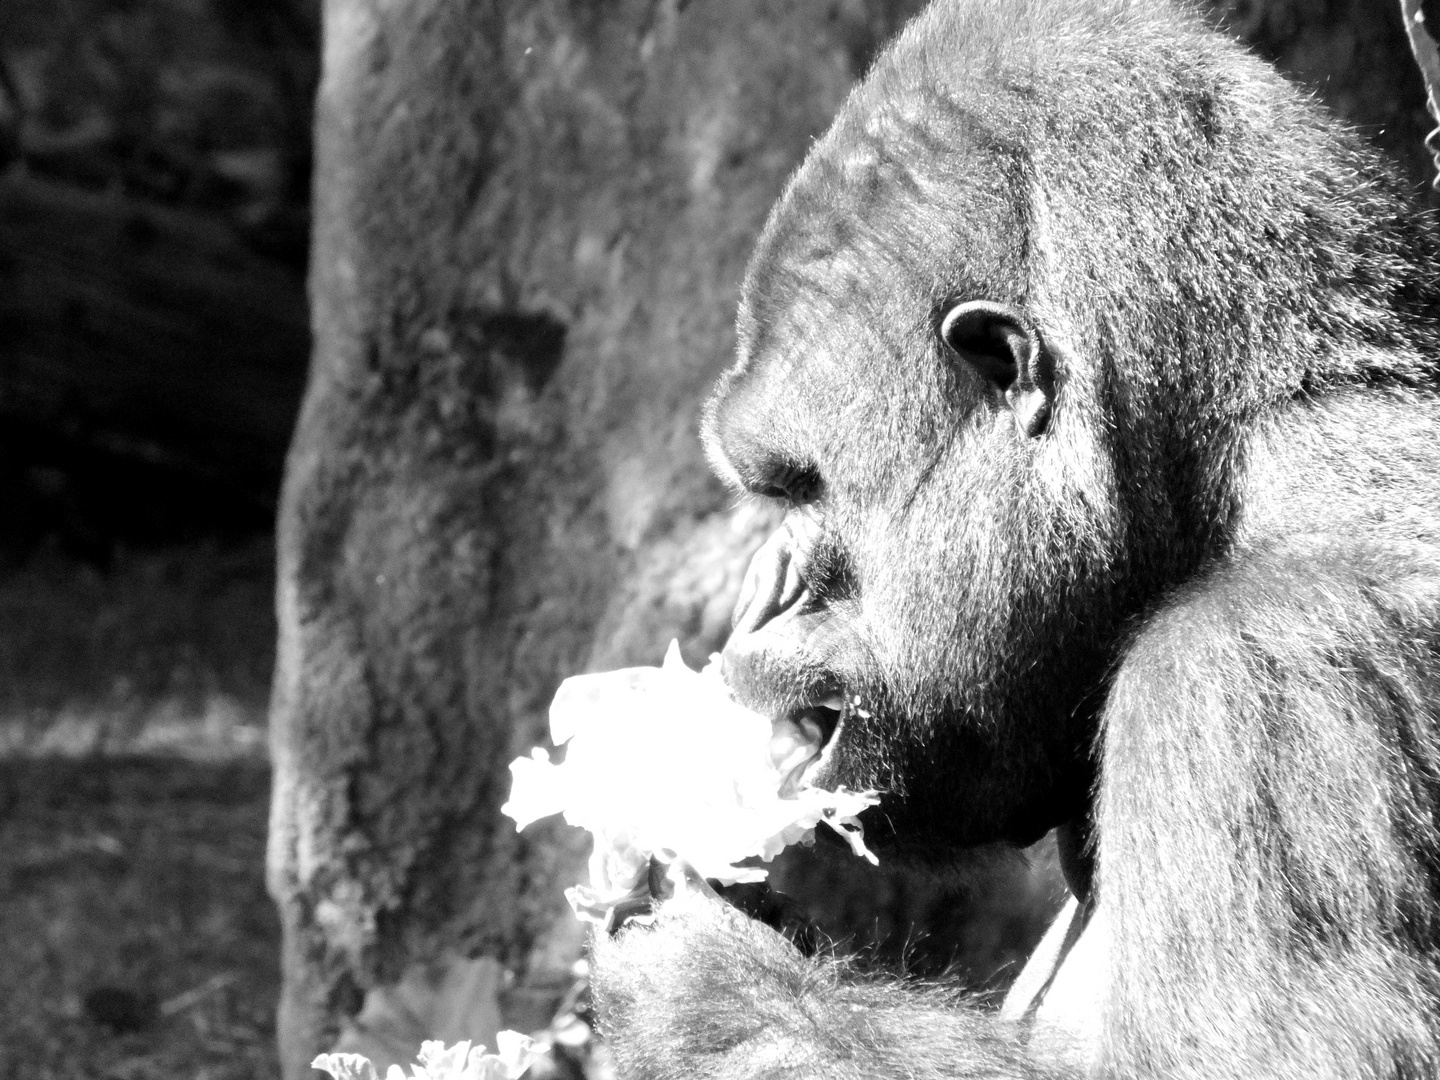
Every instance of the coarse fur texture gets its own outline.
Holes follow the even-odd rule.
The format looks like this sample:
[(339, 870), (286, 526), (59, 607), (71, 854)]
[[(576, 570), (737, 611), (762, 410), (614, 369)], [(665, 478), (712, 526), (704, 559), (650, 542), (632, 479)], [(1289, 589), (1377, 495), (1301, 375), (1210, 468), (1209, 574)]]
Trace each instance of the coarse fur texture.
[(829, 959), (806, 957), (767, 927), (697, 896), (663, 905), (656, 923), (595, 944), (597, 1010), (625, 1078), (1095, 1075), (1129, 1077), (1413, 1077), (1440, 1071), (1440, 829), (1440, 487), (1437, 232), (1383, 161), (1307, 96), (1189, 12), (1154, 0), (942, 0), (909, 26), (850, 99), (776, 206), (750, 266), (739, 323), (741, 355), (712, 400), (705, 432), (712, 463), (739, 488), (790, 506), (786, 526), (757, 559), (724, 665), (737, 696), (774, 716), (820, 719), (833, 730), (817, 780), (888, 793), (866, 826), (883, 855), (945, 869), (979, 844), (1025, 844), (1057, 825), (1091, 839), (1066, 862), (1110, 927), (1099, 1029), (1067, 1046), (981, 1012), (943, 992), (855, 978)]

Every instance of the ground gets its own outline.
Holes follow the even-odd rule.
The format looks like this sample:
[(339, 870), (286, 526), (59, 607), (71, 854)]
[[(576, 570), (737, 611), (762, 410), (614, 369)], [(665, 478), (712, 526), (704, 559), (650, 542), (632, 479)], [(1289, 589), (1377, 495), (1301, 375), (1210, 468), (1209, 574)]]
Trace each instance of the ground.
[(0, 973), (0, 1080), (262, 1080), (275, 1076), (274, 1016), (278, 987), (279, 926), (263, 880), (269, 775), (262, 723), (273, 642), (269, 540), (117, 555), (104, 571), (44, 550), (0, 576)]
[(90, 758), (0, 762), (0, 972), (0, 1075), (6, 1080), (192, 1078), (211, 1080), (258, 1080), (275, 1076), (274, 1017), (278, 985), (278, 924), (262, 880), (269, 768), (254, 759), (213, 762), (119, 756)]

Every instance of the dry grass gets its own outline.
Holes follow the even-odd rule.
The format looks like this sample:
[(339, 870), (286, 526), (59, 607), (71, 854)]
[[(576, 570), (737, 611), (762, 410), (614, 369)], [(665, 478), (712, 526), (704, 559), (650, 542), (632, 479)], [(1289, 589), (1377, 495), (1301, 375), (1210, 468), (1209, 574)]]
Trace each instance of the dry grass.
[(53, 554), (39, 554), (24, 567), (0, 576), (0, 755), (33, 755), (170, 751), (193, 757), (264, 757), (264, 717), (274, 646), (272, 540), (261, 538), (227, 547), (213, 544), (138, 552), (119, 551), (106, 571)]
[(262, 880), (269, 770), (254, 762), (200, 763), (176, 759), (92, 758), (0, 762), (0, 972), (0, 1077), (33, 1080), (84, 1078), (249, 1080), (274, 1076), (273, 1019), (277, 987), (278, 926)]

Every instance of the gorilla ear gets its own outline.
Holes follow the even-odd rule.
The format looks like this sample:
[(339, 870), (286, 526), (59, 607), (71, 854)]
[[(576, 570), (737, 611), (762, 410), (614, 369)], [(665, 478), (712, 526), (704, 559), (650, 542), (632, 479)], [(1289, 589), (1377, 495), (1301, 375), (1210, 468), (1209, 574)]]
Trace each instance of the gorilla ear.
[(1017, 307), (986, 301), (967, 301), (955, 305), (943, 316), (939, 331), (942, 341), (957, 356), (968, 364), (986, 383), (999, 391), (1013, 414), (1018, 428), (1024, 436), (1032, 438), (1043, 434), (1048, 425), (1054, 398), (1054, 364), (1031, 320)]

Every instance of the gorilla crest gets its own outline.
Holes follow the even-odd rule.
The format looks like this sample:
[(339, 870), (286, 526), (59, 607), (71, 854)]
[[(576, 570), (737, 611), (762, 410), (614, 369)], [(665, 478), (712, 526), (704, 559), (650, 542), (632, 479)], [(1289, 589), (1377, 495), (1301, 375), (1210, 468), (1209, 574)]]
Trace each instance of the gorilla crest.
[(625, 1077), (1245, 1076), (1418, 1076), (1440, 1071), (1440, 830), (1440, 535), (1436, 235), (1389, 166), (1309, 97), (1191, 14), (1157, 2), (952, 1), (932, 5), (880, 59), (790, 183), (757, 246), (740, 310), (740, 358), (715, 392), (704, 431), (713, 465), (739, 489), (788, 506), (786, 524), (757, 557), (723, 662), (736, 696), (774, 717), (815, 726), (829, 741), (811, 779), (888, 793), (866, 825), (888, 856), (944, 870), (979, 845), (1022, 845), (1059, 826), (1067, 875), (1091, 926), (1105, 925), (1092, 1015), (1058, 1034), (1025, 1014), (983, 1014), (939, 989), (857, 979), (730, 907), (696, 896), (663, 904), (657, 922), (595, 943), (597, 1006)]

